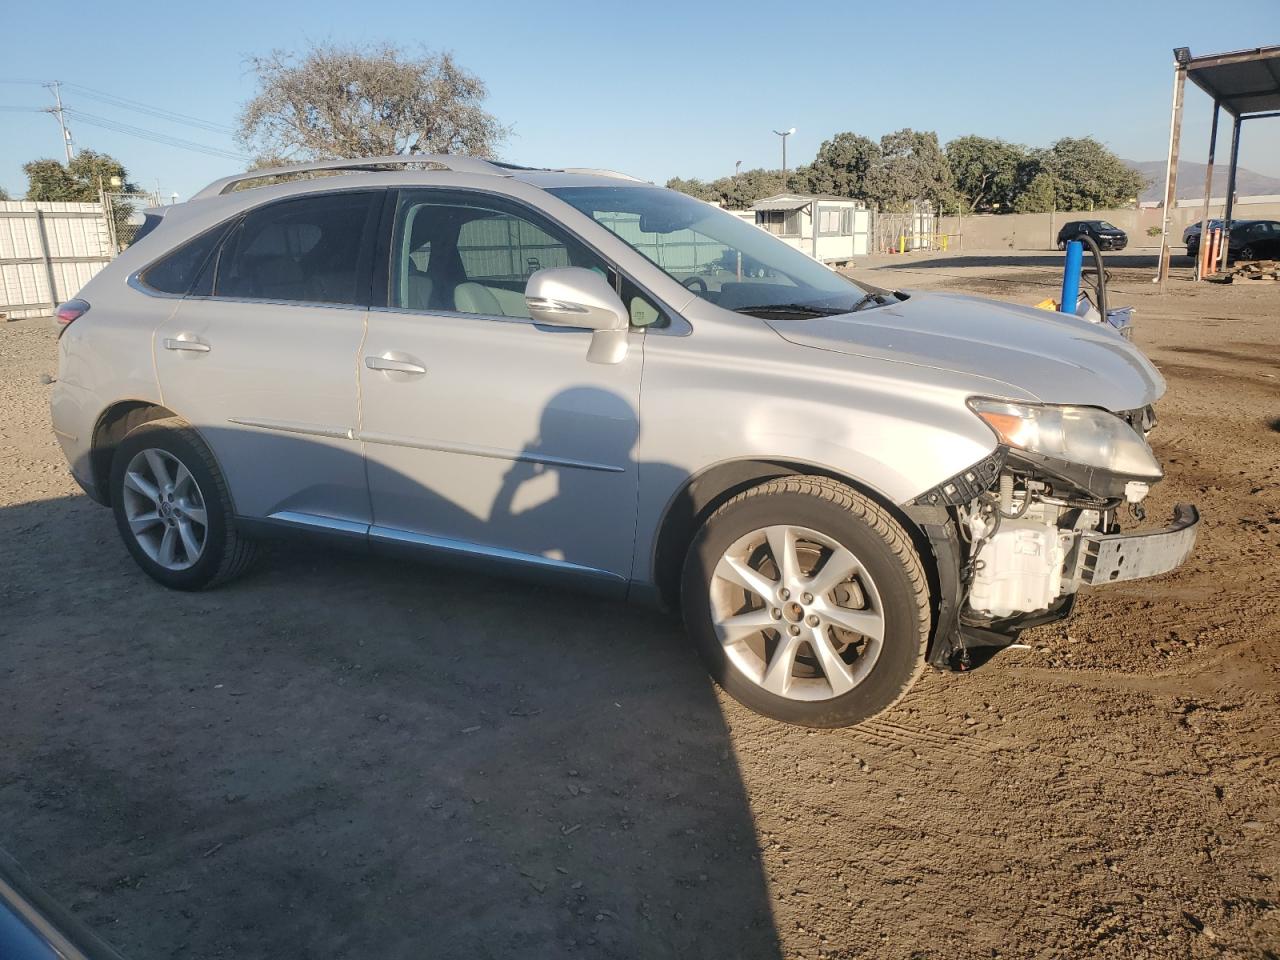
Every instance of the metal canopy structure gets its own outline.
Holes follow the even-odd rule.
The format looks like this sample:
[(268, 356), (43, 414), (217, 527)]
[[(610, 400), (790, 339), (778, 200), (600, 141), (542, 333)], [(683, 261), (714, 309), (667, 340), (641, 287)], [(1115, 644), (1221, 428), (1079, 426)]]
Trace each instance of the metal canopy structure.
[[(1167, 165), (1162, 240), (1158, 279), (1162, 287), (1168, 277), (1170, 253), (1169, 235), (1173, 208), (1176, 204), (1176, 185), (1185, 82), (1189, 78), (1212, 99), (1214, 104), (1201, 217), (1201, 238), (1207, 238), (1210, 200), (1219, 115), (1224, 109), (1234, 120), (1224, 215), (1224, 237), (1229, 236), (1234, 203), (1241, 127), (1246, 120), (1280, 117), (1280, 45), (1194, 57), (1186, 47), (1174, 48), (1175, 72), (1169, 153)], [(1220, 253), (1222, 266), (1227, 263), (1228, 244), (1224, 242)]]

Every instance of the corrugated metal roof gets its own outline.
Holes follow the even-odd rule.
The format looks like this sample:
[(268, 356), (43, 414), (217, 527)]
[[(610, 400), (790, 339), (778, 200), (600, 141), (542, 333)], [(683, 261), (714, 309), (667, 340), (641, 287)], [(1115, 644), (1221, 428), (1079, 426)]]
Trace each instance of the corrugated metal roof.
[(762, 199), (751, 206), (750, 210), (759, 211), (788, 211), (803, 208), (811, 202), (810, 197), (783, 196), (779, 197)]
[(796, 210), (808, 205), (815, 200), (852, 205), (855, 209), (865, 209), (865, 202), (851, 198), (828, 195), (781, 194), (761, 199), (751, 206), (750, 210)]
[(1230, 53), (1192, 58), (1187, 62), (1187, 75), (1191, 80), (1232, 114), (1239, 115), (1280, 110), (1280, 45)]

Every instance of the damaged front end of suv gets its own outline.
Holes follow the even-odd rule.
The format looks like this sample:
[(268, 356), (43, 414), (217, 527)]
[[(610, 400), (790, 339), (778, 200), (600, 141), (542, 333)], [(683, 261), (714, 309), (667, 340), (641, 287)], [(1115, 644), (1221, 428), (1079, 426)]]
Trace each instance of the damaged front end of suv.
[(997, 398), (971, 397), (967, 405), (993, 432), (998, 444), (993, 453), (960, 474), (923, 493), (907, 506), (908, 513), (929, 539), (936, 562), (940, 598), (930, 664), (965, 670), (1015, 642), (1022, 630), (1068, 617), (1080, 588), (1156, 576), (1180, 566), (1194, 547), (1200, 516), (1193, 505), (1179, 504), (1167, 528), (1121, 532), (1121, 517), (1139, 523), (1145, 520), (1144, 499), (1164, 474), (1145, 439), (1156, 424), (1151, 406), (1118, 414), (1096, 407), (1015, 402)]

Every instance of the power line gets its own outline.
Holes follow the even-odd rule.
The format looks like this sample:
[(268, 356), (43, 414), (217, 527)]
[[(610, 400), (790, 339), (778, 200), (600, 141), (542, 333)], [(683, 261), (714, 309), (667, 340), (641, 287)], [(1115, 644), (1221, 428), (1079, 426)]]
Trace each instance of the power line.
[(245, 155), (229, 150), (176, 137), (71, 108), (65, 108), (66, 114), (77, 122), (161, 144), (202, 153), (213, 156), (241, 161), (246, 159)]
[(67, 82), (65, 86), (81, 95), (113, 106), (146, 114), (171, 122), (185, 124), (214, 132), (230, 135), (236, 131), (230, 126), (207, 121), (201, 118), (100, 91), (80, 84)]

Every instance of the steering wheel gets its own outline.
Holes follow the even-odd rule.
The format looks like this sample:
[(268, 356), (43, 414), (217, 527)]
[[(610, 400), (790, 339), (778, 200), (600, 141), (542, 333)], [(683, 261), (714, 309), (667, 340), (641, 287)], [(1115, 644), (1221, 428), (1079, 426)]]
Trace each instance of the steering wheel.
[(706, 282), (701, 277), (695, 276), (691, 276), (683, 280), (682, 284), (697, 294), (705, 294), (708, 289)]

